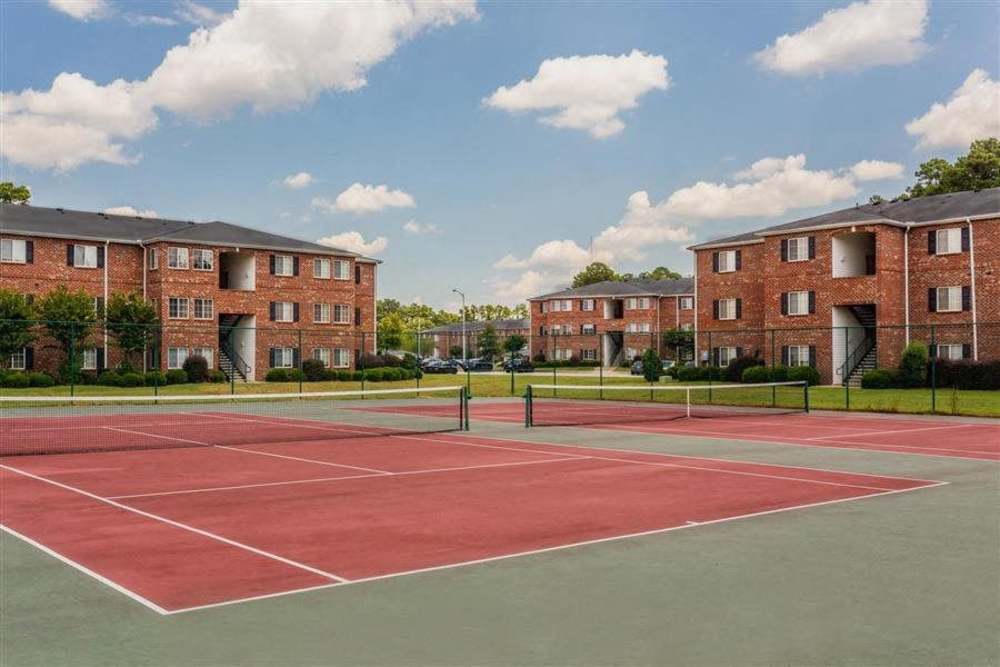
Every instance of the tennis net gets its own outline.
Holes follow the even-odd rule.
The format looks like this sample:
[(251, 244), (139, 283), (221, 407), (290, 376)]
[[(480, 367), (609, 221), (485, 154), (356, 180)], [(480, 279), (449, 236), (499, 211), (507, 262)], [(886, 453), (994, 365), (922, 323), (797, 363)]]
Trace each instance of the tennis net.
[(528, 385), (525, 395), (525, 426), (626, 425), (646, 422), (658, 422), (690, 418), (733, 418), (808, 412), (808, 384), (804, 382), (776, 382), (774, 383), (678, 386), (648, 385)]
[[(464, 430), (468, 424), (465, 387), (441, 387), (281, 394), (185, 395), (114, 397), (0, 397), (0, 456), (243, 445), (391, 436)], [(442, 404), (454, 407), (443, 411)]]

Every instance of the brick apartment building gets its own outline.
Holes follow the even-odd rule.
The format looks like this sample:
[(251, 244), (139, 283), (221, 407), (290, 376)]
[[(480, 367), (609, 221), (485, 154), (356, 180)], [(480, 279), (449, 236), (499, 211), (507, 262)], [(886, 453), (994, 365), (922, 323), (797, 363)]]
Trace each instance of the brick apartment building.
[(692, 246), (696, 259), (696, 354), (699, 362), (723, 365), (739, 354), (758, 354), (767, 362), (815, 366), (826, 383), (856, 382), (865, 368), (897, 366), (902, 349), (910, 339), (936, 343), (932, 353), (949, 358), (1000, 359), (1000, 276), (1000, 187), (849, 208)]
[(663, 344), (663, 333), (670, 330), (691, 330), (694, 326), (694, 281), (690, 277), (676, 280), (648, 281), (606, 281), (535, 297), (529, 300), (531, 334), (530, 345), (532, 357), (540, 359), (599, 361), (605, 366), (616, 366), (630, 361), (650, 347), (655, 347), (662, 355), (670, 353)]
[[(375, 351), (376, 260), (346, 251), (222, 222), (199, 223), (6, 204), (0, 210), (0, 286), (38, 298), (60, 285), (83, 290), (94, 298), (98, 311), (113, 293), (136, 292), (156, 306), (163, 324), (162, 343), (149, 351), (143, 363), (149, 368), (181, 368), (186, 357), (195, 353), (206, 357), (212, 366), (246, 380), (260, 380), (270, 367), (297, 367), (302, 357), (320, 359), (332, 367), (352, 368), (362, 351)], [(63, 357), (50, 341), (41, 339), (9, 361), (11, 367), (55, 371)], [(80, 352), (85, 370), (112, 367), (121, 359), (101, 329), (87, 339)]]
[[(520, 318), (481, 321), (466, 321), (465, 328), (466, 347), (469, 358), (478, 357), (478, 349), (479, 335), (491, 324), (495, 330), (498, 339), (501, 344), (504, 339), (515, 334), (523, 336), (527, 339), (530, 333), (530, 323), (528, 319)], [(426, 329), (421, 332), (420, 352), (425, 355), (441, 358), (446, 358), (450, 356), (450, 350), (454, 347), (461, 347), (463, 339), (463, 325), (459, 322)]]

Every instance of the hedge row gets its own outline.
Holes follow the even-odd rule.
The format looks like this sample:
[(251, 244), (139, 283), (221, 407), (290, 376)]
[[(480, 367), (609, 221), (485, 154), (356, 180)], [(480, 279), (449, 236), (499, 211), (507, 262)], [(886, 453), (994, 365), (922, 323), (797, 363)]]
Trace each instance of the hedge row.
[(801, 366), (787, 367), (780, 364), (772, 367), (764, 366), (751, 366), (744, 369), (740, 380), (745, 383), (790, 382), (807, 382), (811, 387), (820, 384), (820, 375), (818, 370), (809, 366)]
[(0, 369), (0, 387), (9, 388), (50, 387), (56, 384), (55, 378), (45, 373), (39, 372), (8, 371)]
[[(938, 359), (933, 370), (936, 387), (975, 390), (1000, 390), (1000, 361), (946, 360)], [(870, 389), (884, 389), (912, 387), (912, 383), (906, 381), (903, 371), (899, 369), (875, 369), (865, 373), (862, 378), (862, 387)], [(929, 364), (922, 385), (931, 386), (932, 369)]]
[(571, 358), (567, 360), (554, 360), (533, 362), (534, 368), (559, 368), (582, 367), (595, 368), (599, 366), (601, 362), (594, 360), (584, 360)]
[(307, 373), (307, 363), (303, 362), (303, 369), (287, 369), (277, 368), (269, 370), (265, 378), (269, 382), (283, 382), (344, 381), (360, 382), (364, 380), (371, 382), (411, 380), (423, 376), (419, 370), (399, 367), (380, 367), (370, 368), (362, 371), (339, 370), (322, 368), (321, 372), (317, 372), (310, 366)]

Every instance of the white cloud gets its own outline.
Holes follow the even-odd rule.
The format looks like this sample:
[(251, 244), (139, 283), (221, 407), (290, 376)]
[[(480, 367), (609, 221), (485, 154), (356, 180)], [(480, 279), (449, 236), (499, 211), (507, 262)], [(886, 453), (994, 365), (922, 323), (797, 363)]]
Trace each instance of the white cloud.
[(285, 186), (291, 189), (300, 189), (308, 186), (314, 181), (313, 176), (307, 172), (297, 172), (299, 173), (289, 175), (282, 180)]
[(975, 68), (946, 103), (934, 103), (922, 117), (915, 119), (906, 125), (906, 131), (911, 135), (919, 137), (919, 147), (927, 148), (967, 147), (973, 140), (1000, 136), (1000, 81), (993, 80), (985, 70)]
[(532, 267), (543, 267), (573, 269), (583, 266), (590, 262), (591, 254), (572, 240), (552, 240), (535, 247), (530, 256), (524, 259), (518, 259), (510, 253), (494, 263), (494, 268), (507, 269), (522, 269)]
[(188, 23), (199, 26), (214, 26), (221, 22), (228, 15), (215, 10), (209, 7), (196, 3), (191, 0), (183, 0), (179, 5), (177, 9), (176, 14), (180, 19)]
[(403, 223), (403, 228), (407, 233), (415, 235), (437, 235), (442, 232), (436, 224), (428, 223), (420, 223), (415, 220), (410, 220)]
[[(65, 170), (93, 161), (132, 165), (138, 158), (128, 154), (124, 141), (134, 141), (157, 126), (156, 110), (166, 110), (192, 119), (205, 120), (224, 117), (245, 104), (258, 112), (295, 108), (308, 103), (321, 93), (356, 90), (366, 85), (366, 71), (391, 56), (401, 44), (425, 30), (478, 17), (473, 0), (446, 0), (430, 3), (413, 0), (389, 3), (280, 3), (263, 0), (242, 0), (238, 8), (211, 27), (194, 30), (187, 43), (170, 49), (147, 79), (128, 82), (119, 79), (103, 86), (78, 74), (60, 73), (47, 91), (4, 92), (0, 104), (4, 136), (0, 151), (12, 162), (32, 167)], [(97, 16), (96, 10), (83, 11), (83, 5), (96, 6), (104, 3), (71, 3), (65, 0), (53, 6), (89, 17)], [(188, 3), (181, 8), (197, 14), (200, 5)], [(198, 23), (210, 25), (207, 15)]]
[(857, 163), (850, 168), (850, 172), (855, 179), (860, 182), (880, 180), (897, 179), (902, 177), (904, 169), (904, 165), (894, 162), (889, 162), (877, 160), (864, 160)]
[(344, 212), (359, 214), (365, 214), (377, 212), (389, 207), (400, 208), (413, 208), (416, 204), (414, 198), (409, 194), (400, 190), (390, 190), (387, 185), (372, 186), (355, 183), (339, 194), (334, 201), (324, 197), (315, 197), (311, 203), (313, 208), (325, 211), (329, 213)]
[(85, 21), (105, 16), (110, 12), (110, 7), (106, 0), (48, 0), (49, 6), (76, 19)]
[(136, 26), (152, 25), (155, 26), (174, 26), (178, 25), (178, 21), (173, 18), (155, 15), (149, 15), (127, 13), (123, 15), (124, 20), (131, 25)]
[(558, 283), (559, 278), (551, 274), (533, 270), (529, 270), (512, 279), (497, 279), (489, 282), (494, 294), (494, 299), (499, 303), (505, 305), (513, 305), (522, 304), (529, 298), (540, 295), (553, 290)]
[(621, 111), (636, 108), (639, 97), (654, 89), (665, 90), (669, 84), (667, 69), (668, 62), (664, 57), (633, 50), (630, 54), (618, 56), (598, 55), (548, 59), (542, 62), (534, 78), (521, 81), (511, 87), (501, 87), (482, 101), (485, 105), (511, 112), (556, 110), (549, 115), (542, 116), (541, 122), (555, 127), (584, 130), (599, 139), (620, 133), (626, 126), (619, 116)]
[(819, 21), (797, 33), (782, 35), (771, 45), (754, 55), (755, 60), (766, 68), (783, 74), (799, 76), (839, 71), (856, 71), (880, 65), (894, 65), (912, 62), (928, 48), (922, 40), (927, 24), (927, 0), (871, 0), (867, 2), (855, 2), (845, 7), (827, 11)]
[(104, 213), (112, 215), (129, 216), (133, 217), (137, 216), (145, 218), (157, 218), (159, 217), (156, 211), (151, 209), (143, 210), (138, 210), (131, 206), (126, 205), (107, 208), (103, 210)]
[(388, 245), (388, 241), (385, 237), (379, 236), (374, 238), (370, 241), (366, 241), (361, 233), (356, 231), (350, 231), (321, 238), (317, 242), (321, 244), (358, 253), (365, 255), (374, 255), (383, 252)]

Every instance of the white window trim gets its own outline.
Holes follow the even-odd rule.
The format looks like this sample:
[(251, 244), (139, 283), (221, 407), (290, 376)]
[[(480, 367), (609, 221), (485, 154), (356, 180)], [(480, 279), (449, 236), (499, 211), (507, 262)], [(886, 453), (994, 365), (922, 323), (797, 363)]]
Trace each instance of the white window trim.
[[(337, 280), (351, 280), (351, 263), (347, 260), (334, 260), (333, 265), (333, 277)], [(343, 268), (343, 275), (341, 275), (341, 268)]]
[[(348, 368), (350, 365), (350, 350), (346, 348), (336, 348), (333, 350), (332, 365), (333, 368)], [(338, 357), (342, 357), (342, 359), (338, 361)]]
[[(332, 323), (337, 324), (350, 324), (352, 320), (352, 312), (350, 304), (334, 304), (332, 310)], [(347, 316), (343, 319), (338, 318), (337, 313), (342, 311)]]
[(319, 324), (327, 324), (331, 323), (331, 317), (332, 317), (330, 304), (324, 303), (313, 304), (313, 322)]
[(202, 356), (207, 362), (209, 370), (214, 368), (214, 348), (210, 347), (193, 347), (190, 351), (190, 356)]
[[(190, 260), (192, 269), (196, 271), (214, 271), (214, 252), (210, 249), (193, 249), (191, 252), (191, 256)], [(196, 256), (203, 255), (207, 252), (209, 260), (207, 268), (198, 268), (197, 263)]]
[[(287, 369), (295, 367), (294, 360), (294, 348), (290, 347), (280, 347), (275, 348), (279, 354), (275, 356), (280, 356), (280, 363), (277, 358), (275, 359), (276, 363), (274, 368), (282, 368)], [(287, 365), (285, 360), (287, 356)]]
[(27, 348), (21, 348), (19, 351), (12, 353), (9, 362), (9, 370), (18, 370), (22, 371), (26, 370), (27, 364)]
[[(937, 358), (941, 359), (956, 360), (962, 360), (964, 357), (964, 345), (960, 343), (946, 343), (937, 345)], [(941, 353), (946, 349), (949, 350), (948, 354)]]
[[(805, 366), (810, 366), (810, 347), (807, 345), (790, 345), (788, 348), (788, 367)], [(793, 363), (793, 349), (795, 352), (796, 359)]]
[[(168, 319), (190, 319), (191, 315), (191, 306), (190, 299), (183, 297), (168, 297)], [(175, 315), (171, 314), (171, 302), (175, 301), (179, 304), (184, 303), (184, 315)]]
[(732, 250), (727, 250), (723, 251), (719, 251), (718, 258), (718, 273), (728, 273), (736, 271), (736, 251)]
[[(188, 248), (184, 247), (168, 247), (168, 259), (167, 268), (174, 270), (188, 270), (190, 267), (190, 252)], [(183, 256), (183, 266), (180, 260)], [(176, 260), (176, 264), (171, 261), (175, 259)]]
[(294, 277), (294, 257), (291, 255), (285, 255), (275, 254), (275, 258), (274, 269), (275, 267), (274, 275), (281, 277)]
[(147, 251), (148, 256), (147, 265), (148, 270), (158, 270), (159, 266), (158, 253), (158, 248), (148, 248)]
[[(73, 244), (74, 252), (74, 261), (73, 263), (75, 268), (94, 269), (98, 269), (98, 246), (85, 244)], [(89, 249), (93, 251), (93, 264), (87, 263), (87, 257)], [(82, 248), (83, 262), (80, 261), (78, 253)]]
[[(936, 309), (935, 312), (962, 312), (962, 286), (949, 286), (947, 287), (937, 287)], [(943, 290), (949, 291), (954, 290), (957, 297), (952, 305), (953, 300), (949, 297), (947, 300), (950, 307), (953, 305), (957, 307), (941, 308), (942, 301), (941, 296)]]
[[(791, 291), (787, 293), (787, 312), (788, 316), (804, 316), (809, 314), (809, 291), (796, 290), (798, 291)], [(794, 312), (793, 309), (793, 295), (796, 295), (794, 302), (804, 309), (799, 312)]]
[[(213, 320), (215, 316), (214, 303), (214, 299), (208, 298), (193, 298), (190, 307), (190, 312), (193, 319), (200, 320)], [(207, 303), (211, 311), (208, 316), (199, 316), (197, 307), (199, 300), (203, 305)]]
[[(718, 349), (718, 365), (722, 367), (726, 366), (734, 360), (737, 356), (735, 346), (720, 346)], [(728, 357), (724, 360), (722, 357)]]
[(596, 310), (596, 299), (581, 299), (581, 311), (585, 311), (588, 312)]
[[(719, 299), (719, 320), (736, 320), (736, 298), (730, 298), (728, 299)], [(729, 316), (724, 315), (724, 310), (729, 311)], [(728, 304), (728, 309), (723, 307)]]
[(693, 297), (687, 296), (680, 297), (680, 302), (679, 306), (681, 310), (686, 310), (693, 309)]
[[(283, 302), (279, 301), (275, 303), (275, 322), (287, 323), (294, 322), (294, 302)], [(285, 315), (287, 309), (287, 318)]]
[(329, 368), (330, 364), (331, 352), (330, 348), (313, 348), (311, 358), (314, 360), (321, 361), (325, 367)]
[[(809, 237), (796, 237), (787, 240), (787, 262), (809, 261)], [(798, 255), (801, 249), (804, 256), (798, 256), (793, 259), (792, 256), (792, 250), (794, 244), (796, 251), (796, 255)]]
[[(168, 370), (182, 369), (185, 361), (190, 355), (190, 350), (185, 347), (167, 347), (167, 366)], [(171, 361), (171, 353), (175, 353), (175, 358), (179, 358), (179, 361), (172, 364)], [(183, 356), (179, 355), (183, 352)]]
[(86, 348), (81, 351), (81, 370), (97, 370), (97, 347), (92, 347), (90, 348)]
[[(20, 264), (27, 264), (27, 241), (22, 239), (2, 239), (0, 242), (0, 259), (3, 263)], [(5, 245), (10, 249), (5, 258), (3, 252), (3, 246)], [(20, 247), (20, 253), (15, 252), (16, 247)]]
[(581, 359), (588, 361), (596, 361), (598, 358), (598, 349), (585, 349), (581, 351)]
[[(331, 264), (331, 260), (328, 258), (314, 258), (313, 265), (313, 276), (315, 279), (328, 280), (332, 279), (333, 271)], [(325, 266), (325, 274), (323, 276), (324, 271), (318, 269)]]
[(587, 335), (591, 335), (596, 334), (596, 324), (582, 324), (581, 327), (581, 334)]
[[(946, 228), (936, 230), (935, 255), (949, 255), (962, 253), (962, 228)], [(950, 240), (952, 236), (955, 240), (955, 247), (953, 250)], [(942, 245), (942, 236), (947, 240)], [(949, 249), (942, 250), (943, 245)]]

